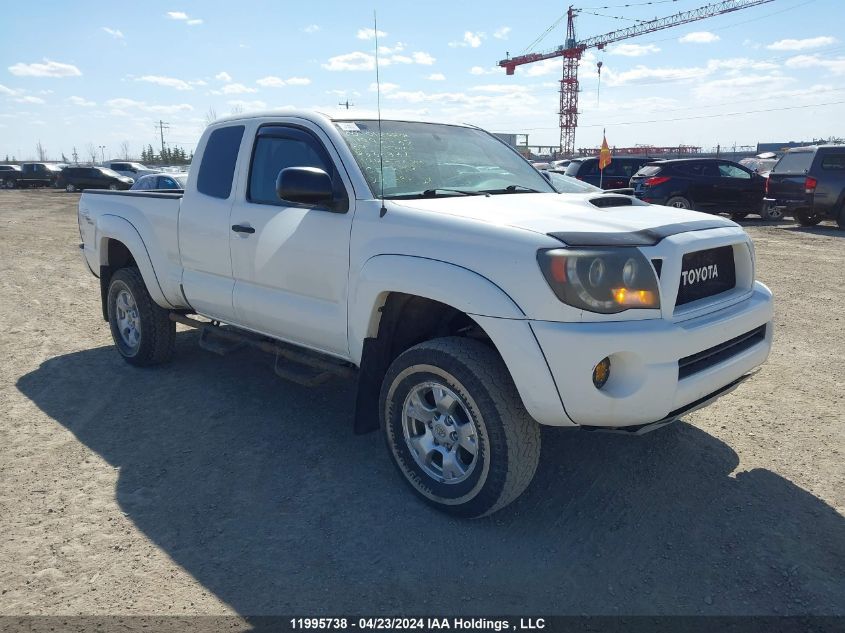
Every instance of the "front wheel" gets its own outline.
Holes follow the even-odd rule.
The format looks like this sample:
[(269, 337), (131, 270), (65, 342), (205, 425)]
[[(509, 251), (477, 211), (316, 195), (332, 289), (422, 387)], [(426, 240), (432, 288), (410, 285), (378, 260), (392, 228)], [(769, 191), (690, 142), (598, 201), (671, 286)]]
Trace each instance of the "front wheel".
[(401, 354), (388, 369), (380, 394), (380, 408), (386, 441), (395, 465), (416, 494), (439, 510), (462, 517), (473, 518), (492, 514), (517, 498), (531, 482), (539, 461), (540, 447), (540, 427), (526, 412), (507, 369), (499, 355), (487, 345), (472, 339), (449, 337), (420, 343)]
[(14, 189), (16, 186), (16, 182), (13, 180), (7, 180), (5, 183), (5, 187), (8, 189)]
[(775, 205), (769, 205), (762, 210), (761, 217), (765, 220), (774, 221), (778, 221), (783, 219), (785, 214), (783, 208), (774, 206)]
[(108, 189), (112, 191), (116, 191), (118, 188), (116, 184), (110, 184), (108, 188)]
[(77, 189), (75, 185), (70, 183), (68, 183), (65, 187), (65, 191), (69, 193), (74, 193)]
[(820, 223), (822, 219), (821, 215), (806, 211), (794, 211), (793, 216), (798, 223), (803, 226), (814, 226)]
[(128, 363), (138, 366), (150, 366), (164, 363), (170, 360), (175, 346), (175, 323), (169, 317), (168, 311), (157, 305), (150, 296), (140, 273), (137, 268), (124, 268), (115, 272), (110, 281), (107, 299), (107, 309), (112, 336), (118, 351)]

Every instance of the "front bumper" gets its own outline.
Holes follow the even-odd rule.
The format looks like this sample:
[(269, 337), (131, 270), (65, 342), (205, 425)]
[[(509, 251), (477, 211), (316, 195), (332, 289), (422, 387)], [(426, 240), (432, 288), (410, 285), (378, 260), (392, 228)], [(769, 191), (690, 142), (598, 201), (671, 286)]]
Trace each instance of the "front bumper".
[[(564, 323), (533, 321), (531, 327), (546, 359), (568, 420), (562, 419), (557, 425), (568, 425), (570, 420), (577, 425), (615, 428), (648, 424), (690, 411), (690, 405), (721, 395), (720, 390), (739, 380), (766, 360), (771, 349), (773, 308), (771, 291), (756, 281), (748, 298), (729, 307), (679, 322), (662, 319), (596, 323)], [(691, 357), (755, 330), (765, 325), (764, 333), (749, 346), (736, 348), (736, 353), (720, 354), (715, 361), (682, 378), (679, 377), (679, 360)], [(600, 391), (592, 383), (593, 367), (606, 356), (611, 358), (611, 374), (607, 383)], [(515, 375), (517, 386), (525, 379)], [(537, 420), (549, 424), (549, 420)]]

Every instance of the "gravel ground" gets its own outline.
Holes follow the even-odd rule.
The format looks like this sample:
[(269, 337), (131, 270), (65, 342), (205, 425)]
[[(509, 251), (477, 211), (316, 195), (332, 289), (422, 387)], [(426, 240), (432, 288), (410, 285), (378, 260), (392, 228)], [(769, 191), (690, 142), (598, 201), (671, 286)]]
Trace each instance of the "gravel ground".
[(470, 522), (447, 518), (416, 501), (396, 474), (378, 435), (351, 435), (353, 384), (338, 383), (307, 391), (275, 378), (270, 358), (250, 351), (219, 358), (197, 348), (195, 333), (179, 331), (175, 362), (157, 370), (134, 369), (118, 358), (100, 314), (98, 282), (80, 261), (75, 211), (78, 196), (56, 191), (0, 191), (0, 614), (66, 614), (473, 613), (568, 614), (845, 614), (845, 414), (841, 359), (845, 352), (845, 233), (825, 225), (813, 229), (749, 220), (746, 224), (757, 245), (759, 278), (772, 287), (776, 298), (775, 348), (759, 375), (712, 406), (662, 430), (637, 438), (544, 429), (542, 462), (534, 483), (520, 500), (491, 518)]

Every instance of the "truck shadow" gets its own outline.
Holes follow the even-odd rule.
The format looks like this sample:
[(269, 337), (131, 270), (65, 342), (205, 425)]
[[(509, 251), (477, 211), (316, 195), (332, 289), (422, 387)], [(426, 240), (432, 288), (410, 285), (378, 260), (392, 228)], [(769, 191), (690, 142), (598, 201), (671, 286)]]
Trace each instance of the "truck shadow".
[(845, 613), (845, 519), (825, 503), (771, 471), (760, 468), (735, 474), (739, 459), (729, 446), (691, 425), (679, 423), (649, 435), (634, 438), (545, 429), (542, 463), (533, 484), (521, 499), (493, 517), (471, 522), (448, 518), (414, 499), (391, 465), (379, 435), (353, 436), (350, 430), (354, 385), (343, 382), (308, 391), (276, 379), (266, 356), (246, 351), (219, 359), (197, 348), (195, 333), (179, 333), (175, 363), (155, 370), (138, 370), (125, 365), (111, 348), (93, 349), (52, 358), (17, 382), (19, 391), (120, 471), (115, 497), (120, 507), (146, 536), (208, 589), (240, 614), (516, 613), (520, 614), (707, 613), (732, 614)]

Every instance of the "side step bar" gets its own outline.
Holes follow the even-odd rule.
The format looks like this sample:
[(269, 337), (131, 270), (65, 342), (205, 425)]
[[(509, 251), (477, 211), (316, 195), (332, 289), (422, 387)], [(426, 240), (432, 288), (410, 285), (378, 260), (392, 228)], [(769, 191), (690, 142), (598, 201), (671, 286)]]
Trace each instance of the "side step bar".
[(306, 387), (313, 387), (324, 383), (334, 377), (350, 379), (357, 374), (352, 366), (334, 358), (232, 327), (226, 327), (190, 318), (178, 313), (170, 313), (170, 320), (200, 330), (200, 347), (222, 356), (247, 346), (253, 347), (275, 355), (274, 372), (284, 379)]

